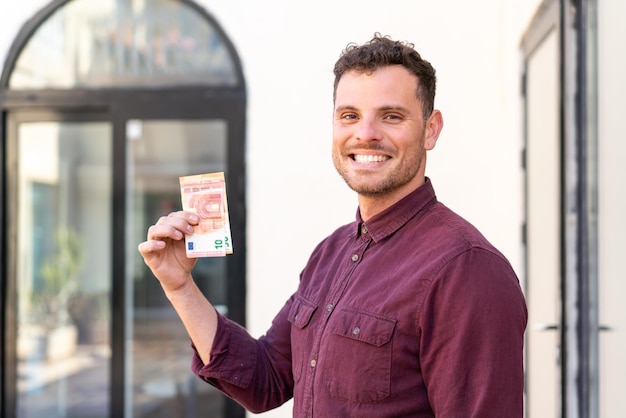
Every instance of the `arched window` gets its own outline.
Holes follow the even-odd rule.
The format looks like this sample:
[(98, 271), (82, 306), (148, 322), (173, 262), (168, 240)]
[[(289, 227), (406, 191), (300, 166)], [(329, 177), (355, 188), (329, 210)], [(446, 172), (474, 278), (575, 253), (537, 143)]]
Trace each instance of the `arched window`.
[(177, 86), (186, 85), (235, 86), (242, 81), (236, 59), (217, 26), (188, 4), (171, 0), (127, 1), (80, 0), (72, 1), (57, 9), (37, 28), (20, 53), (10, 74), (9, 85), (10, 89), (71, 88), (79, 87), (94, 88), (134, 86)]
[(246, 92), (241, 63), (232, 44), (215, 19), (199, 5), (187, 0), (65, 0), (52, 2), (25, 24), (9, 51), (0, 82), (0, 132), (2, 136), (2, 244), (0, 261), (5, 284), (0, 290), (4, 322), (2, 352), (2, 416), (191, 417), (243, 417), (243, 410), (191, 374), (189, 339), (160, 288), (137, 253), (137, 245), (145, 239), (147, 227), (163, 215), (180, 208), (179, 176), (225, 171), (234, 253), (222, 258), (200, 259), (193, 274), (204, 294), (230, 318), (245, 323), (245, 170), (244, 157)]

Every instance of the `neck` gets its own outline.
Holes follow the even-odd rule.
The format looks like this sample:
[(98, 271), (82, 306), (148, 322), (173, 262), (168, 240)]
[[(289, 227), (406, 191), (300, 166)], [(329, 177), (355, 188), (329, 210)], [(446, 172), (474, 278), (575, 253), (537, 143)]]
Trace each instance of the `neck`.
[(424, 184), (425, 180), (424, 176), (419, 176), (420, 181), (409, 183), (399, 189), (384, 194), (370, 195), (365, 195), (359, 194), (358, 197), (359, 210), (362, 220), (366, 221), (390, 207)]

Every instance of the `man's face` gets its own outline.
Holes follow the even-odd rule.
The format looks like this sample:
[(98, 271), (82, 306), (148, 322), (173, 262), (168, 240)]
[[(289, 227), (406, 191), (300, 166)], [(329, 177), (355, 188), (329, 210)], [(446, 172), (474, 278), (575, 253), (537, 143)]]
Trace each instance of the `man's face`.
[(381, 68), (371, 73), (348, 71), (341, 77), (336, 90), (333, 130), (333, 161), (337, 170), (349, 186), (362, 196), (388, 198), (401, 198), (422, 184), (424, 180), (425, 150), (433, 148), (439, 131), (433, 136), (428, 128), (430, 120), (424, 124), (421, 104), (416, 97), (417, 77), (401, 66), (394, 65)]

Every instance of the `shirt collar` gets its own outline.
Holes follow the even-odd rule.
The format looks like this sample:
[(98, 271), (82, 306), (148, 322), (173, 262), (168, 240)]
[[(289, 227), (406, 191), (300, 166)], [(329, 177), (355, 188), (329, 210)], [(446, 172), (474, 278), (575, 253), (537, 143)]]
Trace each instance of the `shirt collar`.
[(429, 205), (436, 202), (436, 197), (432, 183), (428, 177), (425, 177), (425, 183), (393, 205), (364, 222), (361, 217), (360, 210), (357, 210), (356, 219), (356, 236), (360, 235), (363, 228), (369, 233), (375, 242), (382, 240), (393, 234), (424, 208)]

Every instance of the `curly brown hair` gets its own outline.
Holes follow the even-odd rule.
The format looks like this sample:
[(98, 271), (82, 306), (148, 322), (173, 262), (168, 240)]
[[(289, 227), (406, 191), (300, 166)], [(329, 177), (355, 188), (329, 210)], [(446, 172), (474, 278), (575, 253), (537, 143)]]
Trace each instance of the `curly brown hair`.
[(374, 36), (370, 41), (362, 45), (351, 43), (343, 50), (340, 57), (335, 64), (334, 69), (335, 80), (334, 81), (333, 100), (335, 99), (338, 83), (344, 73), (353, 70), (359, 72), (372, 72), (379, 68), (390, 65), (401, 65), (418, 78), (416, 89), (417, 99), (422, 103), (424, 120), (428, 119), (434, 108), (434, 102), (436, 87), (436, 79), (435, 70), (429, 62), (423, 59), (415, 49), (412, 43), (391, 40), (389, 36), (383, 36), (376, 32)]

